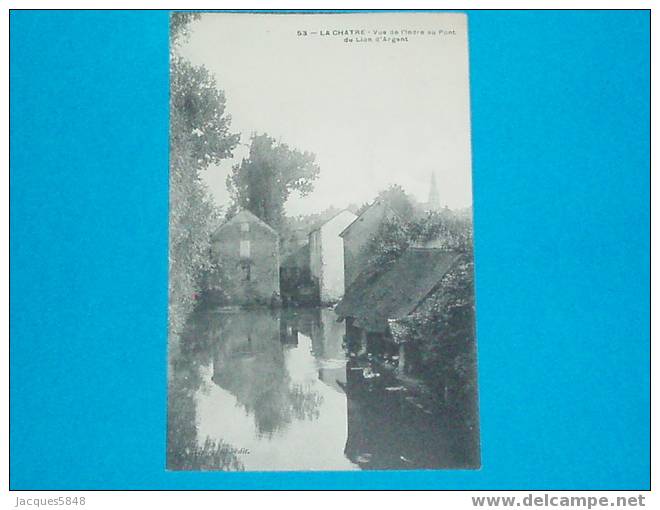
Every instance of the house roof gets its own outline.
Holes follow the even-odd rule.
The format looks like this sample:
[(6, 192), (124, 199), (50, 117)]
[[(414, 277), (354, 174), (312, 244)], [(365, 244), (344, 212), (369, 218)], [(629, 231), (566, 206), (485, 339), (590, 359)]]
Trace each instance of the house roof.
[(215, 236), (222, 231), (225, 227), (235, 223), (249, 222), (256, 223), (260, 225), (273, 234), (279, 237), (279, 234), (270, 226), (247, 209), (243, 209), (230, 219), (218, 227), (212, 235)]
[(383, 332), (387, 329), (387, 319), (400, 319), (412, 313), (428, 296), (437, 286), (461, 256), (458, 252), (436, 249), (410, 248), (384, 273), (377, 275), (360, 274), (354, 283), (350, 286), (341, 302), (334, 309), (341, 318), (350, 317), (355, 318), (355, 325), (368, 331)]
[(392, 211), (395, 215), (399, 216), (399, 214), (385, 201), (381, 199), (377, 199), (370, 205), (360, 214), (343, 230), (339, 234), (340, 237), (343, 237), (364, 215), (376, 205), (382, 203), (384, 204), (386, 210)]
[(339, 216), (344, 213), (349, 213), (354, 217), (351, 222), (358, 218), (353, 212), (346, 208), (345, 208), (333, 215), (328, 219), (319, 222), (309, 231), (309, 235), (310, 234), (320, 229), (328, 223), (332, 221)]

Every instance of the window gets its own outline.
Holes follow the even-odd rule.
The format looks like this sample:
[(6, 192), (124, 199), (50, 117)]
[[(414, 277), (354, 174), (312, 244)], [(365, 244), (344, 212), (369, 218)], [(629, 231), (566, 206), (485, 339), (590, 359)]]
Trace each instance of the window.
[(245, 258), (250, 258), (250, 241), (248, 240), (241, 240), (240, 243), (240, 257)]
[(250, 227), (249, 223), (241, 223), (241, 232), (248, 232), (250, 231)]

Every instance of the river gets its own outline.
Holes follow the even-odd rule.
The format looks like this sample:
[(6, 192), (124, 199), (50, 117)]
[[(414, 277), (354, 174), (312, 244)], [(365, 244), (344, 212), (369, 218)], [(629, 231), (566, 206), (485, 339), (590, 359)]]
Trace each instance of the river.
[(331, 309), (323, 308), (273, 310), (263, 309), (198, 312), (192, 315), (185, 332), (170, 345), (168, 424), (168, 468), (176, 470), (241, 470), (254, 471), (458, 468), (473, 467), (478, 454), (475, 434), (455, 427), (442, 408), (420, 398), (386, 374), (375, 376), (364, 368), (344, 347), (345, 328)]

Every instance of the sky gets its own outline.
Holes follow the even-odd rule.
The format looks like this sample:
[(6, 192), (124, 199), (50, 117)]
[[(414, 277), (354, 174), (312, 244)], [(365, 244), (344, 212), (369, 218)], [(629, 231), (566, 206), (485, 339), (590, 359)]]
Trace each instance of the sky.
[[(231, 115), (231, 131), (241, 133), (242, 144), (248, 144), (251, 133), (265, 133), (299, 150), (314, 152), (321, 170), (313, 192), (306, 197), (291, 196), (285, 206), (288, 215), (317, 213), (332, 205), (339, 208), (371, 201), (379, 191), (397, 183), (422, 203), (428, 199), (431, 176), (435, 172), (441, 203), (455, 209), (471, 206), (471, 166), (467, 26), (466, 18), (460, 14), (434, 13), (365, 13), (334, 15), (284, 15), (208, 13), (191, 25), (191, 36), (179, 51), (194, 64), (206, 66), (215, 76), (219, 87), (225, 92), (227, 112)], [(204, 176), (218, 205), (229, 203), (225, 180), (233, 165), (247, 155), (247, 145), (238, 145), (233, 158), (206, 170)], [(424, 30), (424, 34), (405, 34), (401, 31)], [(407, 42), (390, 40), (407, 36)], [(365, 31), (357, 35), (348, 35), (350, 31)], [(391, 39), (382, 40), (381, 30)]]

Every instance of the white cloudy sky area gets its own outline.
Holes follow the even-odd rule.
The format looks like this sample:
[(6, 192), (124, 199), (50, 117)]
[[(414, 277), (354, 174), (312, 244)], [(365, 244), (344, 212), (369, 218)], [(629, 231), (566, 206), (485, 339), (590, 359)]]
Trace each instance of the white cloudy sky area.
[[(435, 171), (441, 202), (454, 209), (471, 205), (471, 177), (468, 68), (466, 18), (461, 15), (436, 14), (273, 15), (209, 13), (193, 24), (190, 38), (180, 52), (195, 64), (203, 64), (215, 75), (219, 87), (225, 91), (228, 112), (232, 118), (232, 131), (242, 133), (242, 142), (247, 143), (252, 132), (266, 133), (298, 149), (315, 152), (321, 172), (313, 193), (303, 198), (293, 195), (286, 204), (288, 214), (306, 214), (320, 211), (332, 205), (339, 207), (367, 202), (391, 183), (399, 184), (420, 201), (427, 201), (431, 173)], [(455, 36), (412, 36), (408, 43), (344, 43), (341, 36), (298, 36), (297, 31), (346, 30), (433, 29), (456, 30)], [(228, 203), (225, 179), (233, 164), (247, 154), (247, 147), (238, 146), (234, 158), (206, 171), (205, 177), (219, 206)]]

